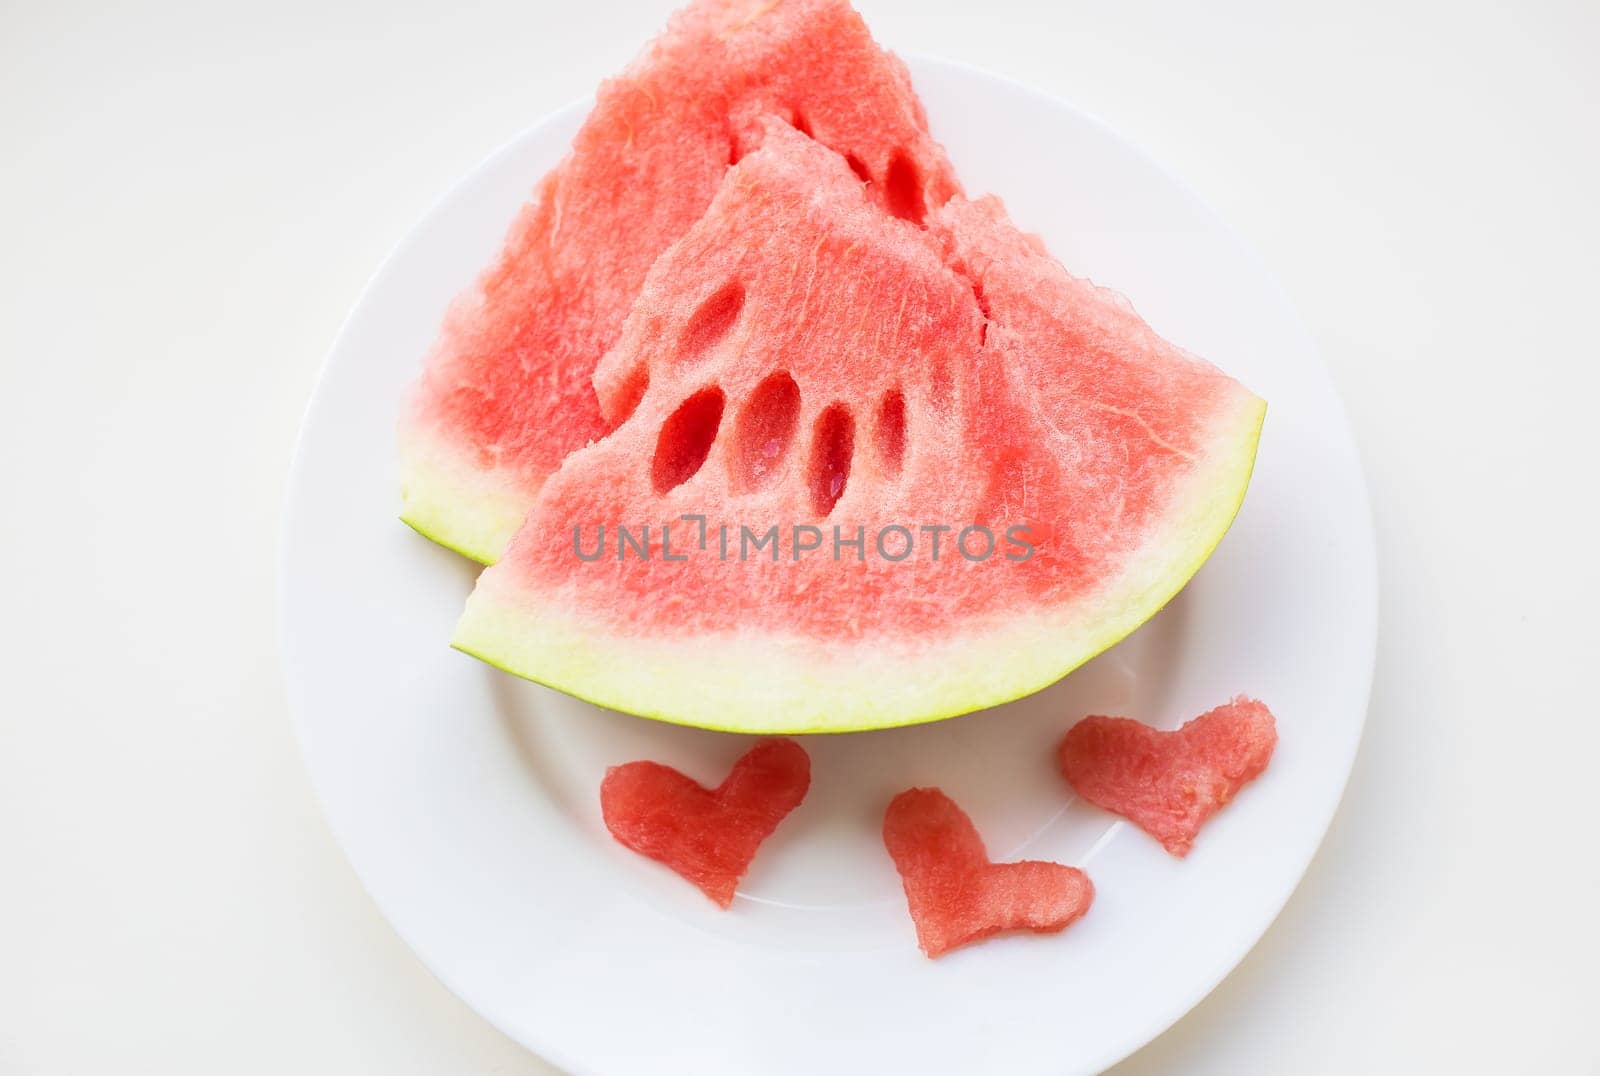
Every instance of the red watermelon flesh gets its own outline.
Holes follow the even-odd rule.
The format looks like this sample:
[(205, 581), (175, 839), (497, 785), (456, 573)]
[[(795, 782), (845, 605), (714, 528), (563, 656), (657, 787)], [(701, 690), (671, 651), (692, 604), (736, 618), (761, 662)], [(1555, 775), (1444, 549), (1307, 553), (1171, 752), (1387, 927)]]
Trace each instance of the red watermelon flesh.
[[(954, 199), (920, 228), (883, 212), (839, 155), (779, 124), (733, 169), (706, 214), (654, 267), (616, 346), (596, 370), (597, 386), (639, 385), (633, 414), (609, 437), (570, 457), (547, 483), (505, 558), (480, 578), (453, 643), (510, 671), (614, 708), (684, 723), (746, 731), (838, 731), (926, 721), (1006, 701), (1046, 685), (1131, 631), (1176, 593), (1221, 538), (1245, 493), (1264, 404), (1224, 374), (1159, 339), (1118, 296), (1071, 277), (1009, 223), (997, 202)], [(746, 548), (778, 528), (777, 548)], [(636, 547), (649, 527), (648, 560)]]
[(676, 14), (668, 28), (621, 76), (604, 84), (567, 158), (537, 185), (492, 266), (452, 305), (401, 426), (404, 519), (424, 534), (487, 564), (497, 559), (543, 482), (568, 453), (604, 435), (621, 415), (604, 418), (590, 381), (597, 361), (615, 340), (651, 264), (703, 214), (730, 164), (760, 141), (763, 117), (778, 116), (851, 158), (879, 205), (918, 218), (958, 190), (942, 150), (931, 139), (904, 65), (878, 47), (846, 0), (698, 0)]
[(1094, 885), (1081, 869), (1045, 861), (992, 863), (970, 818), (939, 789), (915, 788), (899, 794), (887, 809), (883, 825), (883, 839), (901, 877), (920, 946), (930, 958), (1005, 931), (1058, 932), (1086, 914), (1094, 898)]
[(728, 907), (761, 844), (803, 799), (810, 785), (809, 755), (793, 740), (775, 739), (758, 744), (738, 760), (725, 780), (716, 789), (707, 789), (676, 770), (653, 761), (637, 761), (608, 769), (600, 793), (604, 822), (616, 840), (636, 852), (663, 863), (705, 892), (718, 906)]
[(1241, 696), (1196, 718), (1175, 731), (1160, 731), (1127, 718), (1089, 716), (1071, 727), (1060, 747), (1057, 760), (1067, 781), (1085, 800), (1125, 817), (1161, 841), (1169, 854), (1186, 857), (1202, 824), (1266, 768), (1277, 743), (1275, 719), (1264, 703)]

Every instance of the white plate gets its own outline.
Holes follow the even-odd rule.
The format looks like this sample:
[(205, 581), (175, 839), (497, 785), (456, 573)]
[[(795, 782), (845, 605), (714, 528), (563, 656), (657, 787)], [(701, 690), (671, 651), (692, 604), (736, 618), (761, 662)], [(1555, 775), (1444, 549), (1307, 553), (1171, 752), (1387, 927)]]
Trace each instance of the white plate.
[[(1235, 374), (1270, 403), (1255, 479), (1232, 533), (1184, 593), (1136, 635), (1048, 691), (994, 711), (907, 730), (806, 739), (815, 778), (808, 798), (761, 851), (732, 910), (722, 912), (666, 870), (613, 844), (602, 826), (596, 789), (608, 764), (656, 758), (714, 783), (749, 741), (610, 713), (512, 678), (447, 648), (475, 568), (398, 523), (394, 431), (401, 400), (450, 298), (486, 263), (527, 190), (563, 154), (587, 107), (575, 104), (527, 131), (464, 180), (418, 225), (369, 286), (329, 357), (302, 432), (288, 512), (282, 570), (283, 639), (290, 695), (308, 765), (336, 835), (383, 912), (439, 979), (510, 1036), (567, 1069), (603, 1073), (1060, 1072), (1102, 1069), (1154, 1037), (1205, 995), (1260, 937), (1299, 879), (1335, 810), (1363, 725), (1375, 644), (1376, 576), (1368, 506), (1348, 424), (1306, 332), (1265, 268), (1190, 190), (1106, 128), (1058, 101), (966, 68), (923, 59), (911, 65), (934, 127), (971, 192), (1000, 191), (1021, 226), (1040, 232), (1069, 268), (1125, 291), (1161, 332)], [(1281, 744), (1269, 771), (1208, 825), (1187, 861), (1172, 859), (1150, 838), (1071, 798), (1051, 765), (1056, 739), (1085, 712), (1125, 714), (1170, 727), (1242, 691), (1265, 699), (1280, 718)], [(898, 884), (877, 833), (892, 793), (915, 784), (943, 786), (973, 817), (996, 858), (1039, 857), (1086, 866), (1098, 887), (1091, 914), (1061, 936), (1009, 936), (930, 962), (918, 952)]]

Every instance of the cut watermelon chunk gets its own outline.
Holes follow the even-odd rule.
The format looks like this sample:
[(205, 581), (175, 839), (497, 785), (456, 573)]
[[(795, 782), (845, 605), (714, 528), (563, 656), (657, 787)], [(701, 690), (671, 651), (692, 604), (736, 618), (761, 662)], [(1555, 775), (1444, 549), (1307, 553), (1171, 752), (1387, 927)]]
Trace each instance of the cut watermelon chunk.
[(1083, 870), (1051, 862), (1034, 860), (992, 864), (971, 819), (939, 789), (915, 788), (899, 794), (887, 809), (883, 826), (884, 842), (901, 876), (920, 947), (930, 957), (937, 957), (950, 950), (1006, 931), (1058, 932), (1085, 915), (1094, 899), (1094, 886)]
[(1131, 719), (1091, 716), (1072, 726), (1059, 748), (1058, 761), (1064, 777), (1087, 801), (1125, 817), (1161, 841), (1168, 853), (1186, 857), (1202, 824), (1264, 770), (1278, 742), (1274, 717), (1264, 704), (1241, 696), (1196, 718), (1175, 731), (1159, 731)]
[(486, 564), (496, 560), (544, 481), (568, 453), (605, 434), (621, 415), (604, 418), (590, 381), (598, 358), (613, 344), (652, 262), (702, 215), (732, 161), (759, 142), (763, 116), (779, 116), (850, 158), (877, 202), (895, 212), (918, 218), (957, 191), (956, 181), (941, 150), (927, 134), (923, 113), (902, 63), (875, 45), (864, 24), (845, 0), (698, 0), (674, 17), (668, 30), (620, 77), (603, 85), (567, 159), (538, 184), (493, 266), (453, 304), (401, 426), (403, 519), (423, 534)]
[(644, 387), (630, 418), (605, 440), (571, 456), (547, 484), (504, 559), (480, 577), (453, 644), (507, 670), (616, 709), (706, 727), (753, 731), (841, 731), (931, 720), (1006, 701), (1044, 686), (1134, 630), (1182, 586), (1219, 542), (1244, 496), (1265, 405), (1233, 380), (1157, 338), (1117, 295), (1072, 278), (1009, 224), (997, 202), (953, 200), (920, 228), (884, 213), (837, 154), (776, 123), (761, 148), (735, 166), (704, 218), (656, 263), (617, 345), (596, 371), (597, 385)]
[(636, 852), (663, 863), (705, 892), (717, 905), (727, 908), (761, 844), (803, 799), (810, 785), (809, 755), (793, 740), (777, 739), (758, 744), (738, 760), (727, 778), (716, 789), (707, 789), (671, 767), (647, 760), (609, 768), (600, 788), (604, 822), (616, 840)]

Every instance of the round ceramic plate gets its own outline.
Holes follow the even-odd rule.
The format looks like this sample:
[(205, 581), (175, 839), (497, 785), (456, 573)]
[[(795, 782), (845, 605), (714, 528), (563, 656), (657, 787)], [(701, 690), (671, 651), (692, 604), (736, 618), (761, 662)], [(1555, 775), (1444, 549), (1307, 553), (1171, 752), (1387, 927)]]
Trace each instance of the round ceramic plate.
[[(669, 871), (614, 844), (601, 823), (597, 791), (606, 766), (649, 757), (713, 784), (750, 744), (746, 737), (668, 726), (603, 710), (507, 676), (447, 647), (477, 568), (398, 522), (395, 419), (448, 301), (485, 265), (534, 181), (561, 158), (588, 105), (573, 105), (527, 131), (465, 179), (418, 225), (371, 283), (329, 357), (304, 426), (292, 482), (282, 566), (283, 640), (290, 696), (308, 765), (336, 835), (384, 914), (438, 977), (501, 1030), (565, 1069), (593, 1073), (1066, 1072), (1102, 1069), (1152, 1039), (1204, 996), (1249, 951), (1300, 879), (1339, 800), (1363, 724), (1374, 653), (1377, 583), (1369, 511), (1349, 427), (1307, 333), (1261, 262), (1185, 186), (1109, 130), (1062, 103), (968, 68), (923, 59), (910, 65), (930, 118), (970, 192), (1000, 192), (1020, 226), (1040, 233), (1069, 269), (1124, 291), (1162, 334), (1220, 365), (1270, 402), (1255, 478), (1232, 532), (1188, 588), (1141, 631), (1049, 690), (997, 709), (923, 727), (803, 740), (814, 761), (811, 793), (760, 852), (731, 910), (722, 911)], [(1207, 826), (1188, 860), (1175, 860), (1142, 832), (1072, 798), (1052, 764), (1063, 731), (1086, 713), (1124, 714), (1170, 728), (1241, 692), (1263, 698), (1279, 716), (1281, 743), (1268, 772)], [(931, 962), (919, 953), (896, 875), (878, 837), (885, 804), (911, 785), (939, 785), (970, 813), (996, 859), (1043, 858), (1086, 867), (1098, 888), (1092, 912), (1062, 935), (1002, 937)]]

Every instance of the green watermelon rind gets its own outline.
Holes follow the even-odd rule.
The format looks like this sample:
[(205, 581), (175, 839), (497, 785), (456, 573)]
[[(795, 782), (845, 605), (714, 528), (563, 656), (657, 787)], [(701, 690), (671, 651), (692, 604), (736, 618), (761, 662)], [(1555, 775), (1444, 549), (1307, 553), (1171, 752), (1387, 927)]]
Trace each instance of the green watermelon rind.
[(494, 470), (474, 466), (461, 459), (459, 452), (423, 433), (407, 429), (401, 433), (402, 495), (401, 521), (430, 540), (485, 566), (495, 563), (522, 522), (531, 499), (525, 491), (526, 481)]
[(1165, 539), (1152, 538), (1118, 576), (1065, 610), (1040, 613), (917, 651), (914, 640), (903, 640), (892, 650), (867, 642), (850, 647), (847, 666), (820, 664), (807, 640), (777, 638), (625, 638), (587, 626), (569, 610), (535, 604), (526, 593), (498, 594), (493, 574), (480, 580), (457, 627), (451, 646), (507, 672), (597, 705), (664, 722), (729, 732), (769, 734), (845, 733), (927, 723), (1003, 704), (1040, 691), (1125, 638), (1161, 610), (1186, 585), (1219, 545), (1242, 505), (1253, 468), (1266, 406), (1263, 400), (1248, 395), (1219, 422), (1200, 466), (1165, 517)]

